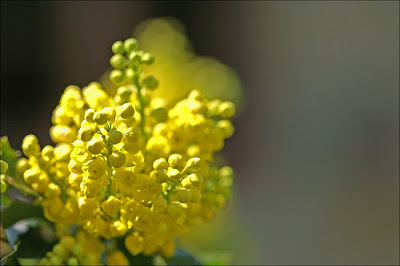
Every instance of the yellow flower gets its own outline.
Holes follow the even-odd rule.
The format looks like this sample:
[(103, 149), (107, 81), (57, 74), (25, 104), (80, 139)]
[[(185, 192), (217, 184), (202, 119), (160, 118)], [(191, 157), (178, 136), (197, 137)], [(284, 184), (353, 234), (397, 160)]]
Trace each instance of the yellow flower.
[(119, 199), (113, 196), (109, 196), (107, 200), (103, 201), (102, 205), (101, 205), (103, 210), (109, 215), (111, 216), (115, 215), (120, 211), (121, 203)]
[(97, 199), (93, 198), (88, 198), (80, 197), (78, 200), (78, 205), (80, 213), (82, 216), (88, 218), (94, 215), (98, 208), (98, 203)]
[[(232, 102), (217, 100), (208, 101), (201, 91), (193, 90), (185, 98), (178, 101), (153, 96), (156, 88), (165, 86), (153, 76), (142, 73), (143, 67), (154, 63), (154, 56), (138, 49), (136, 39), (131, 38), (123, 42), (117, 42), (112, 49), (115, 54), (109, 62), (115, 69), (108, 75), (117, 93), (110, 95), (95, 81), (82, 89), (75, 86), (68, 86), (53, 114), (53, 126), (50, 133), (57, 145), (53, 147), (48, 145), (41, 150), (38, 140), (34, 135), (26, 136), (21, 147), (28, 159), (19, 159), (16, 166), (18, 175), (27, 185), (40, 194), (41, 204), (48, 219), (54, 222), (59, 236), (67, 234), (71, 225), (80, 229), (76, 236), (63, 237), (50, 254), (40, 261), (44, 264), (49, 264), (94, 265), (100, 263), (99, 255), (103, 247), (100, 239), (123, 237), (126, 248), (133, 255), (141, 254), (150, 255), (160, 252), (165, 257), (173, 256), (175, 248), (174, 238), (183, 234), (199, 218), (205, 221), (212, 219), (216, 211), (224, 207), (231, 193), (233, 184), (233, 170), (228, 167), (218, 168), (214, 159), (215, 152), (223, 148), (225, 139), (231, 137), (234, 132), (234, 127), (229, 119), (234, 115), (235, 107)], [(107, 258), (108, 263), (126, 265), (130, 264), (122, 254), (114, 250)], [(2, 177), (2, 193), (7, 188)], [(1, 169), (3, 174), (6, 167), (2, 161)]]
[(129, 261), (128, 260), (121, 251), (118, 250), (113, 252), (106, 257), (106, 261), (108, 265), (130, 265)]
[(77, 133), (76, 129), (72, 128), (68, 126), (62, 125), (54, 125), (50, 130), (50, 135), (52, 139), (55, 143), (66, 142), (71, 143), (76, 139)]
[(49, 183), (45, 190), (45, 193), (44, 193), (47, 198), (52, 198), (60, 196), (61, 192), (61, 190), (59, 186), (54, 183)]
[(88, 178), (84, 178), (82, 183), (80, 185), (81, 192), (85, 195), (90, 198), (94, 197), (98, 194), (101, 189), (101, 185), (99, 181)]
[(37, 137), (33, 135), (27, 135), (23, 140), (22, 145), (22, 149), (25, 155), (29, 157), (32, 156), (39, 156), (40, 154), (40, 148)]
[(60, 198), (56, 197), (57, 198), (52, 198), (48, 200), (43, 203), (44, 207), (44, 213), (47, 219), (48, 219), (51, 221), (56, 221), (59, 217), (63, 209), (64, 205), (63, 201)]
[(111, 106), (111, 99), (107, 94), (102, 88), (100, 84), (96, 82), (93, 82), (90, 84), (82, 90), (82, 92), (84, 96), (85, 101), (89, 106), (91, 108), (96, 110), (100, 110), (106, 107)]
[(169, 258), (173, 257), (173, 256), (175, 253), (175, 242), (173, 240), (169, 239), (162, 245), (161, 249), (161, 253), (164, 257)]
[(171, 149), (170, 145), (168, 141), (165, 137), (161, 136), (154, 136), (149, 139), (149, 140), (146, 147), (147, 150), (152, 152), (160, 156), (161, 157), (166, 157), (169, 153)]
[(84, 171), (88, 178), (96, 180), (100, 179), (101, 177), (104, 173), (106, 169), (106, 161), (100, 157), (98, 157), (98, 158), (90, 160), (86, 162), (82, 165), (82, 170)]
[(125, 238), (125, 245), (129, 252), (133, 254), (133, 255), (137, 255), (143, 251), (145, 244), (144, 240), (142, 236), (140, 236), (139, 232), (135, 231), (135, 232), (129, 235)]

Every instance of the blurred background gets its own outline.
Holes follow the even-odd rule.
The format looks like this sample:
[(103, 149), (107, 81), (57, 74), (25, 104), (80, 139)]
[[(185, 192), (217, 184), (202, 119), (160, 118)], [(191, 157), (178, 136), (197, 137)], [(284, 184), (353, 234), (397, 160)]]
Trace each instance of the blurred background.
[[(191, 70), (203, 74), (194, 84), (203, 87), (207, 94), (233, 100), (239, 104), (240, 112), (235, 119), (236, 133), (227, 143), (223, 153), (237, 173), (235, 197), (229, 206), (213, 223), (201, 226), (183, 241), (199, 253), (210, 251), (225, 251), (234, 264), (399, 264), (399, 1), (318, 2), (276, 1), (244, 2), (118, 2), (79, 2), (16, 2), (1, 1), (1, 135), (8, 135), (13, 148), (20, 148), (24, 135), (32, 133), (38, 136), (41, 145), (52, 144), (49, 135), (52, 111), (56, 106), (65, 87), (71, 83), (82, 87), (102, 76), (109, 67), (112, 42), (136, 35), (148, 47), (162, 53), (164, 38), (159, 38), (158, 49), (147, 42), (153, 38), (145, 33), (151, 18), (173, 17), (171, 27), (158, 28), (159, 33), (178, 32), (179, 51), (191, 50), (188, 57), (196, 55), (200, 66)], [(175, 65), (182, 88), (188, 82), (187, 73)]]

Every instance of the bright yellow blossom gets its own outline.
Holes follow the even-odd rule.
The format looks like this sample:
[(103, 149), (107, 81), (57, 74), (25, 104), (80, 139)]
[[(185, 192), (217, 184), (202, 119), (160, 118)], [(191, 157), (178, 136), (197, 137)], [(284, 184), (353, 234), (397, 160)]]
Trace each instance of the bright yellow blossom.
[[(234, 128), (229, 119), (234, 115), (235, 108), (232, 102), (216, 100), (208, 101), (200, 91), (194, 90), (174, 105), (170, 105), (162, 98), (153, 98), (152, 93), (161, 83), (154, 76), (144, 75), (141, 66), (153, 64), (155, 59), (152, 55), (139, 50), (136, 40), (132, 38), (114, 44), (112, 50), (116, 53), (109, 62), (115, 69), (109, 77), (116, 89), (116, 95), (110, 96), (99, 83), (94, 82), (81, 89), (76, 86), (68, 86), (53, 114), (53, 126), (50, 133), (57, 146), (45, 146), (42, 150), (35, 135), (26, 136), (21, 149), (29, 159), (19, 159), (16, 172), (32, 189), (39, 193), (45, 216), (56, 224), (56, 228), (67, 228), (72, 224), (81, 231), (75, 236), (64, 236), (49, 257), (42, 259), (41, 263), (68, 263), (72, 265), (99, 264), (100, 239), (123, 237), (126, 248), (132, 255), (142, 254), (149, 255), (159, 252), (168, 258), (175, 253), (174, 238), (183, 234), (198, 219), (211, 220), (217, 210), (224, 207), (231, 192), (233, 172), (229, 167), (218, 168), (214, 161), (214, 154), (223, 148), (225, 139), (233, 134)], [(117, 251), (108, 255), (106, 260), (113, 265), (129, 265), (127, 258)], [(2, 173), (6, 167), (2, 165)]]

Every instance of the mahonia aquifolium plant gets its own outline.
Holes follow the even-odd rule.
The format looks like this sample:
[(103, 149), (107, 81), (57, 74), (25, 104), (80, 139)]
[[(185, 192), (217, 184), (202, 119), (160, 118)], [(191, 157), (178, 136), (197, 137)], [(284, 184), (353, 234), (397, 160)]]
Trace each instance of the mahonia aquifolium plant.
[[(92, 265), (101, 263), (100, 255), (106, 248), (103, 240), (122, 239), (125, 247), (133, 256), (140, 254), (147, 256), (159, 253), (167, 258), (173, 256), (175, 251), (175, 238), (185, 234), (196, 220), (210, 221), (214, 216), (215, 211), (224, 207), (232, 189), (233, 170), (227, 166), (219, 168), (213, 160), (214, 154), (224, 147), (224, 140), (232, 136), (234, 128), (230, 120), (235, 112), (234, 103), (227, 101), (215, 100), (207, 101), (199, 90), (192, 90), (188, 96), (169, 109), (164, 98), (152, 98), (152, 92), (157, 89), (159, 82), (155, 77), (144, 75), (141, 66), (154, 64), (155, 59), (152, 54), (139, 50), (136, 39), (130, 38), (123, 42), (119, 40), (112, 45), (113, 55), (109, 61), (113, 68), (108, 78), (117, 88), (115, 96), (108, 95), (99, 83), (93, 82), (81, 89), (73, 84), (67, 87), (53, 113), (50, 135), (56, 145), (41, 147), (36, 136), (28, 135), (23, 139), (22, 150), (26, 158), (20, 158), (16, 163), (16, 176), (34, 192), (46, 218), (55, 224), (59, 242), (40, 260), (39, 265)], [(111, 265), (129, 265), (128, 258), (117, 248), (107, 251), (106, 264)], [(8, 167), (7, 162), (1, 161), (1, 193), (5, 192), (8, 186), (4, 177)]]

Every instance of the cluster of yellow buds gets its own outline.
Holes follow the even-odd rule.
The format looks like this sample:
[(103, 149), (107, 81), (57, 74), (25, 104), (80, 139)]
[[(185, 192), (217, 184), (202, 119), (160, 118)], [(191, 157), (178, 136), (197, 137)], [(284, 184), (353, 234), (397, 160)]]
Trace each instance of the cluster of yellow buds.
[[(144, 77), (141, 67), (145, 64), (150, 65), (154, 62), (154, 55), (138, 50), (137, 40), (131, 38), (123, 42), (117, 41), (112, 47), (114, 54), (109, 62), (115, 68), (108, 77), (116, 87), (116, 93), (113, 97), (105, 92), (100, 83), (94, 82), (81, 90), (78, 86), (68, 86), (53, 114), (53, 126), (49, 132), (56, 145), (41, 148), (35, 135), (26, 136), (21, 147), (28, 159), (22, 158), (17, 162), (17, 171), (31, 188), (41, 195), (41, 203), (47, 218), (59, 225), (78, 225), (91, 237), (108, 239), (124, 237), (127, 250), (134, 255), (141, 253), (148, 255), (160, 252), (167, 257), (174, 255), (175, 246), (174, 238), (185, 233), (191, 225), (199, 219), (207, 221), (212, 219), (216, 210), (224, 207), (232, 188), (233, 170), (227, 166), (220, 168), (214, 164), (213, 155), (224, 147), (224, 140), (232, 136), (234, 128), (229, 119), (235, 114), (235, 107), (232, 102), (217, 100), (207, 101), (199, 90), (194, 90), (171, 109), (162, 98), (152, 98), (151, 92), (156, 89), (159, 83), (153, 76)], [(62, 245), (71, 238), (59, 247), (43, 260), (43, 265), (51, 260), (66, 261), (72, 266), (76, 262), (82, 263), (80, 257)], [(109, 260), (124, 260), (118, 252), (111, 255)]]
[[(57, 244), (53, 246), (52, 251), (47, 252), (45, 257), (41, 259), (38, 263), (40, 265), (101, 265), (99, 258), (99, 254), (104, 248), (102, 242), (88, 234), (82, 231), (81, 231), (76, 234), (76, 237), (69, 235), (62, 236)], [(118, 265), (116, 264), (109, 264), (112, 265)]]

